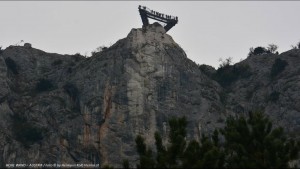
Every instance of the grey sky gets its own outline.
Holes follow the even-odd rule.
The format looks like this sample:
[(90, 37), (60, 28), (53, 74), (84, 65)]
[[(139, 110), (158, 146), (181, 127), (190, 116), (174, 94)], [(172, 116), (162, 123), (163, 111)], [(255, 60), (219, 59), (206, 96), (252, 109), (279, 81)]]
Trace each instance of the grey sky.
[[(256, 1), (227, 1), (223, 2), (219, 1), (191, 1), (187, 2), (181, 1), (111, 1), (90, 1), (86, 2), (82, 1), (66, 1), (62, 2), (56, 1), (30, 1), (26, 2), (16, 1), (11, 2), (7, 1), (0, 1), (0, 46), (6, 47), (17, 43), (23, 40), (30, 43), (36, 48), (49, 52), (64, 54), (74, 54), (78, 52), (82, 54), (89, 53), (100, 45), (108, 46), (114, 43), (119, 39), (126, 37), (132, 28), (140, 28), (142, 24), (138, 11), (138, 5), (144, 5), (156, 11), (177, 16), (180, 22), (168, 32), (173, 38), (186, 52), (189, 58), (200, 64), (207, 64), (218, 68), (219, 62), (219, 58), (233, 57), (233, 61), (236, 62), (246, 58), (250, 47), (262, 46), (266, 46), (271, 43), (277, 44), (280, 52), (288, 50), (300, 40), (300, 2), (294, 1), (285, 2), (283, 1), (266, 1), (262, 2)], [(150, 20), (151, 24), (155, 21)]]

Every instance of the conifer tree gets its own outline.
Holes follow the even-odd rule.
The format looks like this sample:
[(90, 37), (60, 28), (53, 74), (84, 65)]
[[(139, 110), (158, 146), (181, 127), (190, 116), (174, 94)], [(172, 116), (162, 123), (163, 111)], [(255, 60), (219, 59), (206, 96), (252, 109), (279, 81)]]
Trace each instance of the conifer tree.
[(154, 168), (155, 164), (155, 162), (153, 158), (152, 151), (152, 150), (147, 148), (145, 143), (144, 142), (144, 138), (139, 135), (138, 135), (136, 139), (135, 140), (138, 153), (140, 157), (140, 164), (137, 165), (137, 168)]
[[(220, 130), (215, 130), (210, 137), (202, 135), (200, 143), (196, 140), (186, 141), (186, 128), (187, 122), (185, 118), (173, 118), (169, 120), (170, 131), (169, 136), (169, 144), (164, 147), (160, 134), (156, 131), (155, 136), (156, 152), (152, 154), (152, 150), (148, 149), (141, 136), (137, 136), (136, 140), (137, 148), (140, 158), (140, 162), (137, 168), (287, 168), (289, 161), (296, 159), (299, 151), (299, 142), (297, 142), (292, 139), (288, 139), (282, 127), (273, 128), (270, 119), (263, 114), (264, 113), (256, 112), (254, 113), (249, 113), (249, 118), (241, 117), (236, 118), (232, 117), (228, 117), (224, 128)], [(220, 138), (224, 138), (221, 144)]]
[(230, 117), (227, 119), (225, 128), (220, 131), (225, 136), (225, 146), (224, 146), (226, 157), (226, 163), (224, 167), (233, 168), (285, 168), (289, 167), (288, 164), (289, 161), (296, 158), (299, 150), (299, 144), (291, 139), (287, 139), (287, 137), (283, 130), (283, 128), (279, 127), (272, 129), (272, 123), (264, 114), (259, 112), (249, 113), (249, 118), (245, 119), (244, 117), (236, 118)]

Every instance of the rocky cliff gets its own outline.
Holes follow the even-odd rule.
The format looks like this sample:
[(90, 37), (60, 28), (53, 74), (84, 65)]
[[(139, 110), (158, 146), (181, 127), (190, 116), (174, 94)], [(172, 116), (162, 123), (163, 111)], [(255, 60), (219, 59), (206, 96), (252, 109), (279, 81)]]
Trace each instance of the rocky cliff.
[(264, 112), (268, 115), (275, 125), (284, 127), (286, 131), (290, 133), (294, 137), (300, 139), (300, 106), (299, 108), (300, 98), (299, 96), (300, 92), (300, 49), (294, 49), (289, 51), (281, 53), (280, 55), (272, 54), (268, 54), (248, 57), (248, 58), (241, 62), (236, 64), (236, 66), (242, 65), (247, 66), (251, 75), (247, 78), (242, 78), (232, 83), (228, 89), (225, 89), (227, 97), (225, 106), (227, 111), (230, 111), (236, 114), (256, 110), (260, 110)]
[[(238, 64), (246, 65), (251, 74), (245, 78), (239, 78), (228, 86), (223, 87), (209, 75), (199, 69), (198, 65), (188, 59), (184, 51), (165, 31), (161, 25), (155, 23), (143, 29), (132, 29), (126, 38), (120, 40), (110, 47), (87, 58), (77, 55), (63, 55), (47, 53), (29, 46), (12, 46), (5, 49), (0, 56), (0, 166), (10, 163), (94, 163), (102, 165), (110, 164), (116, 167), (120, 167), (122, 159), (128, 159), (132, 163), (137, 163), (137, 156), (134, 139), (139, 133), (146, 139), (146, 143), (154, 145), (153, 135), (156, 130), (162, 133), (163, 141), (167, 143), (168, 119), (173, 116), (186, 116), (188, 121), (188, 139), (194, 138), (199, 139), (201, 133), (209, 133), (215, 128), (223, 127), (225, 118), (230, 114), (239, 115), (251, 110), (262, 108), (275, 120), (277, 124), (285, 127), (296, 136), (300, 126), (299, 113), (299, 81), (300, 69), (296, 66), (300, 61), (300, 50), (292, 50), (277, 56), (253, 56)], [(281, 58), (287, 61), (288, 65), (284, 71), (270, 79), (270, 70), (276, 58)], [(268, 99), (272, 92), (276, 92), (276, 99)]]

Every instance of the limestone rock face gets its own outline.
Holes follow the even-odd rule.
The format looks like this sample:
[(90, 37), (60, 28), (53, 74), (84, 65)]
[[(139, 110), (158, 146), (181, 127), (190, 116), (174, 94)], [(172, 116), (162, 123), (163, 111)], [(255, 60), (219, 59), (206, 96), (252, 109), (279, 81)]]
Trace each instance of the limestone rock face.
[[(283, 127), (285, 131), (290, 135), (288, 136), (300, 141), (300, 105), (299, 107), (300, 99), (300, 49), (292, 49), (279, 55), (269, 54), (249, 57), (236, 65), (248, 66), (251, 73), (251, 76), (247, 78), (243, 78), (239, 79), (233, 83), (226, 89), (223, 90), (226, 96), (226, 100), (224, 104), (226, 110), (226, 114), (231, 114), (239, 116), (248, 114), (249, 111), (263, 111), (271, 120), (274, 126), (279, 127), (277, 126)], [(283, 70), (279, 72), (276, 76), (272, 76), (272, 68), (276, 62), (277, 58), (288, 63)], [(295, 164), (300, 165), (300, 160), (299, 158), (293, 162)]]
[(81, 112), (85, 118), (84, 124), (87, 131), (87, 139), (85, 144), (100, 152), (100, 156), (101, 164), (119, 164), (121, 159), (128, 159), (135, 164), (137, 156), (134, 139), (139, 134), (143, 135), (146, 139), (147, 143), (154, 145), (153, 135), (155, 131), (159, 131), (166, 140), (168, 131), (168, 119), (173, 116), (187, 116), (189, 123), (189, 127), (188, 138), (198, 138), (201, 132), (207, 130), (211, 130), (216, 126), (220, 126), (215, 122), (220, 118), (224, 118), (225, 115), (221, 114), (222, 105), (219, 101), (218, 91), (220, 90), (219, 85), (202, 74), (197, 65), (187, 58), (184, 52), (173, 40), (170, 36), (166, 34), (162, 26), (154, 24), (144, 29), (132, 29), (126, 38), (119, 41), (111, 47), (82, 63), (76, 70), (74, 75), (70, 76), (70, 81), (75, 84), (82, 92), (80, 102)]
[[(0, 59), (1, 93), (1, 125), (0, 132), (1, 140), (0, 150), (2, 165), (6, 163), (33, 163), (97, 163), (101, 165), (110, 164), (120, 168), (122, 159), (129, 159), (132, 164), (136, 163), (137, 157), (134, 139), (139, 134), (143, 135), (149, 145), (154, 143), (153, 137), (155, 131), (161, 132), (165, 143), (167, 142), (168, 124), (168, 119), (173, 116), (186, 116), (189, 122), (188, 139), (194, 138), (199, 139), (201, 132), (211, 131), (222, 124), (216, 122), (221, 118), (225, 119), (218, 93), (221, 89), (219, 85), (205, 76), (198, 68), (196, 64), (187, 58), (185, 53), (165, 31), (161, 25), (155, 23), (143, 29), (132, 29), (126, 38), (120, 40), (111, 47), (88, 58), (67, 55), (51, 54), (32, 48), (16, 46), (7, 48), (2, 54)], [(5, 63), (5, 59), (13, 63)]]
[[(41, 163), (39, 162), (50, 163), (56, 161), (60, 163), (64, 161), (74, 162), (63, 143), (64, 137), (60, 128), (65, 128), (64, 125), (77, 122), (71, 120), (71, 115), (75, 115), (76, 111), (71, 111), (69, 104), (69, 97), (64, 91), (62, 86), (66, 83), (65, 77), (70, 75), (69, 70), (82, 60), (84, 60), (84, 57), (74, 56), (66, 56), (55, 54), (50, 54), (36, 49), (18, 46), (15, 47), (11, 46), (4, 50), (0, 57), (1, 92), (0, 113), (1, 118), (0, 123), (0, 166), (3, 167), (8, 163)], [(36, 87), (40, 79), (47, 79), (54, 85), (48, 90), (42, 91), (38, 91)]]
[[(0, 55), (0, 164), (1, 168), (7, 163), (70, 163), (100, 164), (100, 166), (108, 164), (121, 168), (122, 159), (128, 159), (132, 165), (137, 163), (138, 156), (135, 147), (135, 137), (139, 134), (145, 138), (148, 145), (154, 145), (154, 132), (159, 131), (162, 136), (164, 144), (166, 144), (169, 130), (168, 121), (173, 116), (180, 117), (185, 116), (188, 122), (187, 133), (187, 139), (199, 139), (201, 133), (211, 133), (213, 129), (223, 127), (226, 116), (230, 114), (236, 114), (260, 107), (266, 107), (266, 111), (278, 124), (288, 128), (291, 132), (299, 130), (299, 105), (294, 103), (299, 102), (299, 71), (297, 66), (299, 62), (299, 50), (290, 51), (279, 56), (254, 56), (238, 64), (248, 64), (252, 73), (250, 77), (243, 79), (239, 79), (227, 88), (223, 88), (215, 81), (207, 76), (216, 72), (212, 67), (203, 67), (207, 70), (204, 74), (197, 64), (188, 59), (182, 48), (167, 34), (161, 25), (155, 23), (142, 29), (132, 29), (126, 38), (120, 40), (110, 47), (88, 58), (78, 55), (61, 55), (53, 53), (47, 53), (37, 49), (27, 47), (15, 46), (8, 47)], [(287, 68), (272, 80), (268, 79), (272, 65), (277, 57), (281, 57), (289, 62)], [(278, 100), (270, 102), (264, 98), (276, 89), (280, 94)], [(224, 102), (224, 95), (228, 98)]]
[[(252, 75), (248, 78), (238, 80), (232, 84), (227, 91), (227, 98), (226, 109), (233, 114), (244, 113), (249, 111), (262, 110), (268, 115), (276, 126), (281, 126), (295, 138), (300, 139), (300, 111), (299, 107), (300, 99), (299, 95), (300, 89), (300, 67), (298, 66), (300, 63), (300, 49), (294, 49), (289, 51), (279, 54), (281, 55), (269, 54), (250, 57), (236, 65), (245, 65), (249, 66)], [(282, 72), (273, 77), (271, 76), (272, 68), (275, 63), (276, 59), (280, 59), (286, 62), (287, 64)]]

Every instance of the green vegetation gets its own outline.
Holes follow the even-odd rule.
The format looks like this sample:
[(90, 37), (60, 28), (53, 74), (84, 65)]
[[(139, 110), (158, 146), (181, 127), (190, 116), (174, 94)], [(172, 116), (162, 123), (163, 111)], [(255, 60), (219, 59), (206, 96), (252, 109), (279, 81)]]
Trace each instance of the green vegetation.
[(66, 93), (71, 97), (74, 102), (76, 102), (79, 98), (79, 92), (77, 88), (74, 84), (68, 83), (63, 86), (63, 87)]
[(257, 55), (262, 55), (270, 53), (270, 51), (269, 51), (265, 48), (260, 46), (255, 48), (250, 48), (250, 50), (248, 56)]
[(18, 71), (18, 69), (17, 65), (14, 60), (9, 57), (5, 59), (5, 62), (8, 68), (12, 73), (16, 75), (16, 74), (20, 73)]
[(129, 161), (127, 160), (123, 160), (123, 169), (129, 169), (130, 168), (129, 163)]
[(233, 65), (231, 65), (231, 59), (229, 58), (225, 60), (227, 61), (222, 62), (216, 72), (213, 76), (214, 81), (215, 80), (221, 84), (221, 86), (226, 87), (228, 86), (237, 80), (243, 78), (247, 78), (251, 76), (252, 75), (249, 65), (245, 64)]
[(215, 71), (215, 68), (211, 66), (203, 64), (201, 65), (199, 65), (199, 69), (206, 75), (209, 77), (212, 77)]
[(277, 52), (278, 46), (274, 44), (269, 44), (267, 48), (259, 46), (255, 48), (251, 47), (249, 50), (248, 58), (250, 56), (257, 55), (261, 55), (273, 53), (274, 54), (278, 54), (278, 50)]
[(80, 57), (84, 57), (78, 52), (76, 54), (75, 52), (76, 59)]
[(277, 52), (278, 46), (274, 44), (269, 44), (267, 48), (267, 49), (270, 53), (277, 54), (278, 54), (278, 50)]
[(155, 133), (156, 149), (156, 154), (153, 153), (151, 149), (147, 148), (143, 138), (141, 136), (137, 136), (136, 140), (137, 150), (140, 157), (140, 161), (136, 168), (205, 168), (218, 168), (223, 166), (224, 160), (224, 155), (222, 151), (219, 147), (218, 135), (218, 131), (214, 131), (213, 139), (210, 139), (203, 134), (200, 145), (195, 139), (188, 143), (185, 138), (186, 136), (186, 129), (187, 122), (184, 116), (181, 118), (173, 118), (169, 120), (170, 131), (169, 136), (169, 145), (165, 146), (163, 145), (161, 135), (157, 132)]
[(105, 165), (104, 164), (103, 169), (113, 169), (115, 168), (109, 165)]
[(68, 83), (63, 86), (64, 90), (71, 98), (74, 104), (73, 106), (73, 110), (77, 110), (80, 111), (79, 96), (79, 91), (77, 87), (74, 84)]
[(95, 50), (91, 52), (91, 56), (93, 56), (100, 52), (104, 51), (108, 49), (108, 47), (104, 46), (100, 46), (95, 49)]
[(291, 45), (292, 49), (300, 49), (300, 42), (299, 42), (294, 46), (295, 45)]
[(275, 78), (278, 74), (282, 72), (288, 64), (286, 61), (279, 58), (277, 58), (272, 66), (271, 73), (271, 78)]
[[(136, 146), (140, 159), (137, 168), (287, 168), (289, 161), (297, 158), (299, 150), (299, 142), (297, 142), (292, 139), (288, 139), (282, 127), (274, 128), (273, 129), (271, 121), (262, 113), (257, 112), (249, 114), (248, 118), (240, 117), (236, 118), (232, 117), (227, 118), (225, 128), (219, 130), (215, 130), (209, 138), (203, 134), (200, 143), (194, 140), (187, 142), (185, 138), (186, 136), (186, 129), (187, 122), (185, 118), (172, 118), (169, 122), (170, 129), (169, 138), (169, 144), (166, 146), (163, 145), (160, 134), (156, 131), (155, 136), (156, 151), (155, 153), (149, 148), (146, 145), (143, 138), (139, 134), (136, 138)], [(219, 138), (224, 138), (225, 140), (221, 142)], [(130, 166), (127, 162), (126, 166)]]
[(270, 94), (269, 99), (271, 102), (275, 102), (279, 99), (280, 93), (276, 91), (274, 91)]
[(21, 142), (25, 148), (29, 148), (29, 146), (43, 139), (43, 133), (47, 131), (45, 129), (34, 126), (31, 122), (28, 122), (26, 118), (16, 114), (15, 113), (12, 117), (13, 123), (11, 124), (13, 124), (12, 128), (13, 128), (14, 135), (17, 141)]
[(138, 135), (135, 140), (136, 144), (137, 151), (140, 157), (140, 164), (138, 164), (137, 168), (154, 168), (155, 162), (152, 154), (152, 150), (151, 149), (147, 149), (146, 144), (144, 142), (144, 138), (143, 138), (139, 135)]
[(53, 61), (51, 65), (54, 66), (60, 65), (64, 62), (62, 60), (58, 59), (54, 61)]
[(287, 139), (282, 127), (272, 129), (272, 123), (264, 114), (255, 112), (257, 113), (249, 113), (249, 119), (242, 117), (236, 119), (232, 117), (227, 119), (225, 128), (220, 131), (225, 136), (225, 142), (224, 151), (227, 157), (226, 163), (225, 167), (232, 168), (288, 168), (288, 161), (296, 158), (298, 154), (300, 144), (291, 139)]
[(41, 92), (45, 91), (49, 91), (54, 88), (54, 86), (52, 82), (53, 81), (51, 81), (47, 79), (39, 79), (39, 80), (36, 85), (36, 91)]

